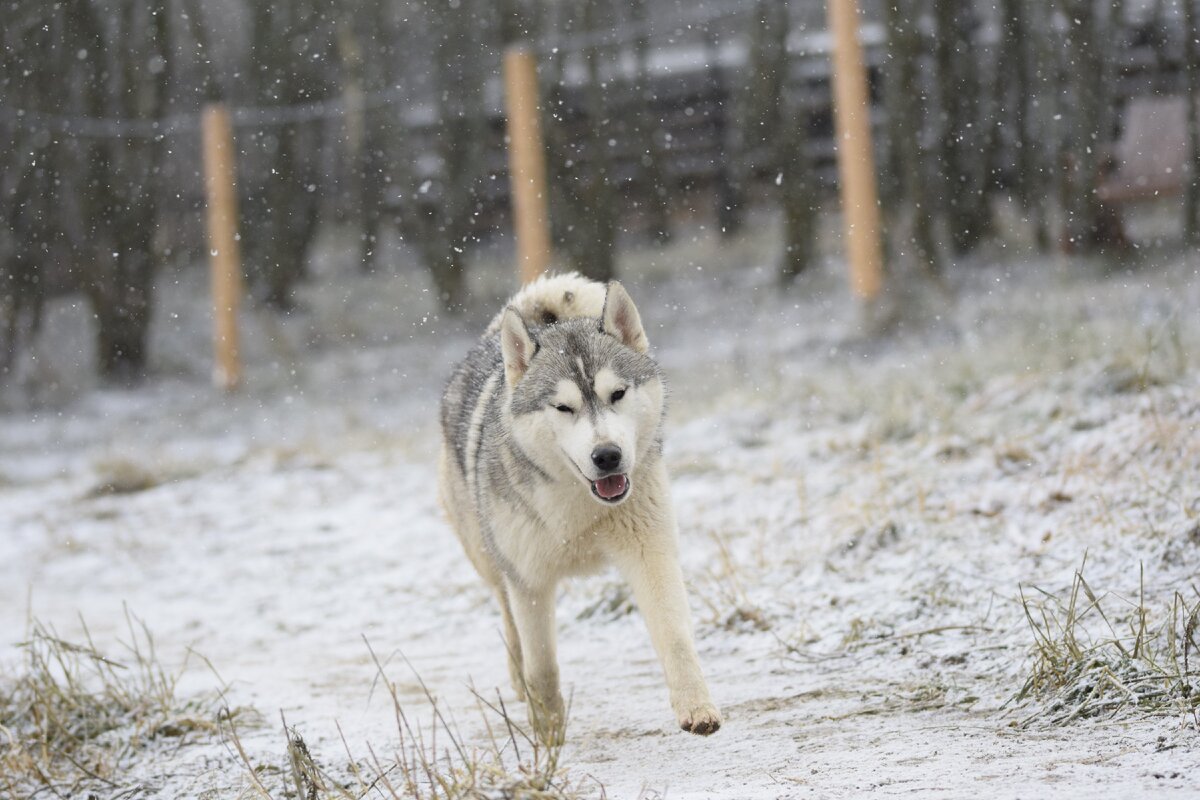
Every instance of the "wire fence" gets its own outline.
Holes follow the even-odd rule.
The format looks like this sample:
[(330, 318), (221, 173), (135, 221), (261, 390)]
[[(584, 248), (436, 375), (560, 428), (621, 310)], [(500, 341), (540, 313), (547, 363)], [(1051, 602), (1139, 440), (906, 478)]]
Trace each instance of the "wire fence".
[[(99, 138), (150, 139), (199, 129), (202, 114), (200, 110), (175, 114), (159, 119), (134, 119), (82, 117), (0, 107), (0, 119), (30, 129), (48, 130), (65, 135), (81, 138)], [(235, 127), (272, 127), (336, 118), (346, 115), (349, 105), (343, 97), (333, 100), (288, 106), (252, 106), (232, 107), (230, 111)], [(363, 110), (391, 105), (409, 99), (405, 90), (394, 88), (363, 94), (360, 106)]]

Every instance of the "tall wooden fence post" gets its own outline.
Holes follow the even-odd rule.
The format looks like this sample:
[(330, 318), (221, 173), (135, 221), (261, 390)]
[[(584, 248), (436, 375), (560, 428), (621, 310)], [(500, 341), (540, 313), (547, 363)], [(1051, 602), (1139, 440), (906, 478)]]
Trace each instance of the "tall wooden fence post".
[(515, 45), (507, 50), (504, 57), (504, 73), (507, 120), (509, 165), (519, 275), (523, 284), (535, 279), (548, 268), (551, 258), (545, 155), (541, 129), (535, 54), (526, 47)]
[(228, 109), (221, 103), (213, 103), (204, 108), (202, 127), (203, 153), (207, 206), (207, 222), (210, 253), (211, 285), (214, 321), (214, 381), (221, 389), (232, 390), (239, 385), (242, 373), (239, 352), (238, 312), (242, 293), (236, 186), (236, 165), (231, 122)]
[(856, 0), (828, 0), (828, 16), (833, 39), (833, 82), (839, 178), (852, 291), (864, 302), (870, 302), (879, 296), (883, 284), (880, 221), (871, 133), (870, 112), (866, 73), (861, 45), (858, 38), (859, 18)]

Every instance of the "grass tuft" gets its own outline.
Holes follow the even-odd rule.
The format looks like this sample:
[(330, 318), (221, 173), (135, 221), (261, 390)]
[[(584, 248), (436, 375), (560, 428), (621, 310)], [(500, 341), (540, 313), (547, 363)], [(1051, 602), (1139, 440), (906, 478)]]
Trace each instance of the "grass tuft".
[(1008, 701), (1012, 705), (1034, 705), (1034, 712), (1021, 721), (1022, 727), (1038, 721), (1062, 725), (1082, 718), (1113, 717), (1123, 713), (1154, 715), (1180, 714), (1200, 727), (1200, 590), (1193, 601), (1176, 591), (1165, 610), (1147, 607), (1143, 582), (1136, 602), (1092, 590), (1080, 566), (1065, 597), (1035, 587), (1035, 596), (1027, 597), (1022, 587), (1021, 600), (1034, 639), (1030, 672), (1021, 690)]
[(711, 537), (717, 549), (718, 558), (706, 570), (703, 583), (696, 595), (708, 611), (702, 619), (704, 623), (723, 630), (741, 632), (765, 632), (771, 629), (771, 622), (766, 612), (751, 599), (745, 587), (745, 571), (735, 558), (726, 540), (720, 535), (714, 532)]
[[(438, 701), (414, 670), (413, 674), (421, 686), (429, 719), (423, 726), (401, 702), (398, 687), (386, 675), (382, 664), (371, 649), (378, 681), (390, 696), (398, 739), (390, 755), (366, 744), (367, 757), (356, 759), (344, 737), (340, 737), (347, 760), (344, 768), (330, 770), (320, 765), (297, 729), (282, 721), (287, 742), (285, 763), (282, 771), (253, 762), (241, 742), (231, 718), (225, 732), (247, 772), (251, 793), (265, 800), (296, 798), (303, 800), (358, 800), (369, 795), (391, 800), (575, 800), (583, 796), (603, 796), (603, 788), (572, 779), (562, 762), (563, 738), (560, 734), (548, 744), (514, 719), (498, 693), (493, 701), (474, 691), (485, 734), (481, 744), (470, 744), (453, 721), (444, 714)], [(267, 786), (266, 777), (273, 774), (280, 775), (281, 787)]]
[(156, 658), (153, 639), (145, 625), (126, 610), (128, 638), (118, 659), (99, 652), (84, 624), (84, 642), (68, 642), (37, 620), (31, 621), (27, 640), (19, 645), (24, 657), (15, 677), (0, 683), (0, 796), (18, 797), (46, 791), (61, 797), (79, 795), (84, 788), (117, 788), (122, 761), (154, 740), (216, 732), (215, 704), (205, 699), (181, 702), (174, 692), (179, 674), (166, 671)]

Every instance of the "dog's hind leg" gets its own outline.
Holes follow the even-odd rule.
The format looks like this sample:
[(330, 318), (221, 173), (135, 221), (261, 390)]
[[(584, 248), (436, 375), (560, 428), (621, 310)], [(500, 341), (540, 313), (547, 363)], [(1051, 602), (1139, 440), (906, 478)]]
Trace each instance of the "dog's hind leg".
[(504, 641), (508, 656), (508, 667), (513, 687), (519, 701), (524, 701), (526, 697), (522, 645), (509, 600), (508, 593), (502, 582), (495, 585), (497, 599), (500, 606), (504, 624)]

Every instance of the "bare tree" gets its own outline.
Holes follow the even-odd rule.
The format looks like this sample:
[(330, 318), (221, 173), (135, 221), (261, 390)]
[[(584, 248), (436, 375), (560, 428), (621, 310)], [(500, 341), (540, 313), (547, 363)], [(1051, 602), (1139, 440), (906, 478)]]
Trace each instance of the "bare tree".
[(719, 233), (724, 237), (731, 236), (741, 228), (744, 200), (742, 181), (753, 177), (746, 175), (738, 176), (739, 168), (737, 161), (738, 144), (731, 136), (734, 132), (728, 122), (731, 93), (725, 71), (721, 63), (718, 39), (709, 26), (704, 32), (707, 55), (706, 90), (711, 100), (711, 128), (716, 147), (716, 154), (712, 179), (714, 186), (715, 215)]
[(781, 106), (788, 69), (786, 42), (788, 27), (787, 4), (779, 0), (757, 0), (751, 10), (746, 35), (748, 62), (735, 95), (736, 117), (736, 157), (730, 171), (737, 173), (734, 180), (718, 180), (718, 225), (727, 234), (740, 230), (742, 205), (754, 182), (779, 171), (777, 144), (782, 125)]
[[(72, 158), (64, 169), (61, 210), (66, 238), (77, 261), (81, 286), (90, 303), (96, 323), (97, 360), (101, 376), (126, 382), (143, 377), (146, 368), (153, 295), (153, 281), (161, 256), (155, 245), (166, 140), (164, 135), (118, 135), (73, 141)], [(68, 107), (76, 115), (93, 118), (115, 117), (130, 121), (152, 121), (166, 117), (171, 81), (170, 13), (166, 0), (120, 0), (104, 7), (90, 0), (68, 0), (62, 4), (64, 51), (77, 56), (61, 66), (74, 98)]]
[(1184, 238), (1191, 246), (1200, 245), (1200, 41), (1200, 28), (1198, 24), (1195, 0), (1182, 0), (1184, 12), (1184, 66), (1187, 122), (1188, 160), (1189, 168), (1185, 182), (1184, 209)]
[(644, 179), (644, 213), (649, 230), (658, 243), (665, 244), (671, 240), (669, 196), (661, 122), (656, 111), (656, 97), (653, 76), (650, 69), (650, 42), (648, 25), (647, 0), (627, 0), (631, 24), (636, 32), (633, 43), (635, 69), (632, 97), (634, 108), (630, 116), (633, 121), (631, 136), (637, 143), (639, 170)]
[[(584, 148), (576, 162), (579, 167), (574, 184), (576, 201), (575, 234), (569, 238), (568, 248), (573, 262), (583, 274), (600, 281), (610, 280), (616, 276), (615, 251), (617, 227), (617, 194), (615, 162), (609, 141), (612, 133), (607, 89), (601, 72), (607, 49), (594, 40), (585, 49), (586, 81), (584, 87), (584, 103), (589, 124), (584, 142)], [(598, 32), (597, 18), (598, 3), (585, 1), (584, 14), (585, 30)]]
[(605, 69), (611, 67), (612, 45), (603, 43), (598, 35), (600, 6), (588, 0), (579, 0), (578, 4), (569, 6), (570, 11), (579, 10), (583, 31), (589, 36), (582, 49), (583, 85), (577, 88), (565, 84), (567, 53), (553, 54), (548, 65), (548, 111), (546, 125), (550, 178), (555, 199), (553, 226), (556, 240), (560, 241), (573, 267), (594, 280), (606, 281), (616, 276), (615, 249), (618, 224), (618, 179), (611, 141), (619, 132), (613, 120)]
[[(1029, 95), (1025, 97), (1022, 105), (1028, 138), (1022, 137), (1021, 149), (1028, 160), (1024, 176), (1031, 201), (1031, 213), (1037, 247), (1045, 253), (1054, 246), (1052, 211), (1057, 211), (1063, 193), (1061, 187), (1062, 171), (1059, 167), (1062, 121), (1060, 110), (1062, 75), (1061, 45), (1054, 28), (1058, 15), (1053, 5), (1034, 0), (1021, 0), (1028, 23), (1024, 53), (1031, 66), (1032, 78)], [(1019, 155), (1018, 165), (1023, 163)]]
[[(319, 157), (323, 139), (322, 121), (284, 118), (245, 129), (238, 142), (261, 180), (247, 180), (241, 201), (246, 228), (255, 232), (243, 240), (248, 273), (266, 306), (283, 312), (293, 309), (295, 285), (307, 275), (308, 254), (317, 236), (322, 182)], [(251, 101), (260, 106), (284, 108), (308, 105), (329, 98), (332, 88), (325, 63), (332, 61), (332, 20), (318, 0), (293, 0), (287, 4), (267, 0), (251, 0), (253, 35), (250, 70)]]
[(809, 119), (808, 112), (795, 98), (789, 98), (783, 103), (782, 130), (776, 149), (778, 169), (776, 183), (779, 187), (779, 201), (783, 211), (784, 223), (784, 247), (779, 269), (780, 282), (789, 283), (810, 267), (814, 259), (818, 217), (818, 196), (807, 148)]
[(373, 272), (378, 264), (379, 240), (382, 234), (386, 202), (389, 140), (388, 131), (395, 108), (369, 106), (365, 100), (369, 94), (382, 91), (387, 85), (388, 62), (399, 34), (390, 27), (384, 4), (370, 0), (342, 0), (342, 14), (338, 29), (338, 49), (343, 75), (342, 93), (346, 109), (344, 152), (346, 164), (348, 218), (358, 234), (358, 265), (363, 272)]
[(1000, 41), (994, 80), (994, 93), (997, 119), (1011, 132), (1014, 160), (1010, 176), (1012, 193), (1033, 226), (1037, 245), (1044, 250), (1049, 248), (1046, 201), (1046, 186), (1044, 156), (1045, 148), (1038, 125), (1039, 111), (1045, 93), (1039, 91), (1036, 79), (1047, 80), (1041, 42), (1045, 34), (1032, 14), (1029, 0), (1000, 0)]
[(891, 195), (889, 222), (900, 238), (908, 242), (919, 265), (932, 274), (941, 274), (942, 268), (934, 230), (936, 206), (924, 166), (929, 159), (922, 140), (928, 112), (928, 90), (923, 82), (921, 65), (923, 52), (920, 21), (925, 5), (921, 0), (893, 0), (885, 4), (885, 21), (889, 36), (888, 50), (889, 68), (885, 73), (883, 90), (888, 122), (887, 185), (887, 193)]
[[(432, 134), (437, 167), (436, 175), (421, 186), (400, 213), (400, 227), (406, 238), (417, 246), (443, 308), (452, 313), (460, 312), (466, 300), (467, 249), (474, 236), (475, 216), (481, 207), (480, 190), (487, 173), (485, 142), (488, 131), (483, 99), (484, 59), (489, 50), (478, 20), (489, 11), (485, 0), (463, 0), (456, 8), (446, 3), (424, 5), (424, 31), (432, 46), (429, 93), (433, 111)], [(395, 167), (410, 187), (419, 178), (407, 163), (395, 163)]]
[(1065, 245), (1070, 252), (1089, 252), (1103, 247), (1106, 239), (1103, 221), (1103, 208), (1095, 189), (1102, 176), (1104, 160), (1112, 139), (1108, 111), (1112, 101), (1112, 88), (1107, 78), (1109, 74), (1107, 59), (1112, 24), (1120, 10), (1110, 3), (1093, 0), (1058, 0), (1067, 23), (1065, 87), (1073, 104), (1059, 166), (1064, 170), (1063, 191), (1063, 207), (1065, 218)]
[[(19, 118), (0, 116), (0, 145), (7, 154), (21, 154), (0, 160), (0, 379), (12, 368), (22, 345), (38, 333), (47, 280), (44, 268), (60, 233), (54, 215), (60, 181), (57, 169), (62, 157), (62, 147), (49, 130), (39, 130), (22, 124)], [(20, 109), (37, 108), (41, 102), (65, 101), (61, 92), (55, 92), (50, 84), (64, 58), (60, 15), (50, 19), (45, 9), (28, 2), (12, 8), (0, 33), (0, 87), (8, 101)]]
[(935, 55), (941, 122), (940, 128), (942, 175), (943, 211), (949, 231), (950, 246), (958, 255), (973, 250), (990, 231), (991, 222), (985, 185), (987, 165), (991, 162), (984, 152), (988, 137), (982, 131), (980, 65), (972, 39), (977, 21), (974, 5), (960, 0), (932, 0), (937, 34)]

